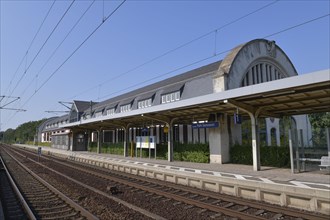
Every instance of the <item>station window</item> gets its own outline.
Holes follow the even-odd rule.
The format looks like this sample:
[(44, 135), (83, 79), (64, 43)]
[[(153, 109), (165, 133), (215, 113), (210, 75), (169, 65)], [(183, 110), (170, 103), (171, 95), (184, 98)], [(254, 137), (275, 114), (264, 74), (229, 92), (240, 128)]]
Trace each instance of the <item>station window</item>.
[(84, 114), (83, 117), (84, 120), (91, 118), (90, 114)]
[(111, 109), (107, 109), (106, 113), (107, 115), (111, 115), (115, 113), (115, 108), (109, 108)]
[(162, 103), (167, 103), (174, 102), (180, 100), (180, 91), (178, 91), (171, 93), (162, 95), (161, 99)]
[(102, 111), (98, 112), (96, 112), (95, 115), (95, 117), (99, 117), (102, 116)]
[(131, 104), (128, 104), (120, 106), (120, 112), (126, 112), (131, 110)]
[(138, 102), (138, 109), (149, 107), (151, 106), (152, 100), (151, 98), (147, 99), (146, 99)]

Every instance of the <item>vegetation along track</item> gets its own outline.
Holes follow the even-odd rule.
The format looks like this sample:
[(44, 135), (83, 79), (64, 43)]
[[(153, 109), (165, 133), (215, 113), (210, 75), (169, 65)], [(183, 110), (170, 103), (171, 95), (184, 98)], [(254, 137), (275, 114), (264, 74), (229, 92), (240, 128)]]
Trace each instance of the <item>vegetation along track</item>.
[[(55, 172), (59, 172), (73, 179), (79, 180), (90, 187), (106, 191), (116, 197), (139, 206), (167, 219), (328, 219), (326, 216), (297, 210), (250, 201), (228, 196), (204, 191), (160, 181), (108, 170), (63, 160), (64, 159), (50, 158), (42, 157), (41, 161), (44, 166), (51, 167)], [(27, 156), (36, 161), (38, 160), (34, 153), (19, 150), (22, 155)]]

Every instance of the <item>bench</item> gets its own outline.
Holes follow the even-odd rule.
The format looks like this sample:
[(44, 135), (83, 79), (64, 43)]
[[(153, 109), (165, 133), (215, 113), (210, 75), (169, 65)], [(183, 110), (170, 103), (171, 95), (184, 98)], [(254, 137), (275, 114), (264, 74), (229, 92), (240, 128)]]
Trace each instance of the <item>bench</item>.
[(320, 168), (321, 170), (323, 166), (324, 168), (329, 169), (330, 167), (330, 156), (322, 156), (320, 162), (321, 160), (321, 164), (318, 166), (322, 167)]

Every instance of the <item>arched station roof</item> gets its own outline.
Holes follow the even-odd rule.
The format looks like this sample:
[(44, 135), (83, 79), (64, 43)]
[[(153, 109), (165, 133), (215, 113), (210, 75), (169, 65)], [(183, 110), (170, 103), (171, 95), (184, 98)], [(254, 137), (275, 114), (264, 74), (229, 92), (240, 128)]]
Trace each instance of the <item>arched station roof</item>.
[[(261, 39), (256, 39), (238, 46), (231, 51), (224, 59), (144, 87), (98, 103), (94, 103), (80, 115), (94, 114), (87, 118), (81, 118), (76, 121), (59, 126), (62, 127), (74, 127), (78, 126), (83, 129), (95, 129), (101, 127), (114, 127), (130, 125), (138, 126), (152, 119), (164, 122), (175, 118), (178, 123), (190, 123), (194, 120), (206, 120), (211, 113), (226, 113), (232, 116), (237, 110), (237, 105), (252, 111), (257, 111), (261, 117), (279, 117), (286, 115), (304, 114), (313, 112), (329, 111), (330, 105), (329, 70), (298, 76), (293, 64), (283, 50), (272, 41)], [(180, 94), (180, 98), (172, 102), (162, 102), (166, 94), (175, 95), (174, 93)], [(151, 99), (147, 108), (139, 108), (139, 102)], [(130, 111), (123, 112), (121, 107), (129, 104)]]

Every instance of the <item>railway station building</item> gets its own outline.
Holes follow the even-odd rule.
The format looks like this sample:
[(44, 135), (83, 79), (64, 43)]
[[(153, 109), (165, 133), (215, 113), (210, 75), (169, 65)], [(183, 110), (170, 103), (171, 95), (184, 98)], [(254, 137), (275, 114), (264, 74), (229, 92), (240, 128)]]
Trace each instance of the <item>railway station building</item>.
[[(142, 149), (142, 137), (147, 136), (147, 142), (155, 145), (165, 143), (168, 147), (168, 160), (173, 161), (173, 143), (209, 143), (210, 163), (226, 163), (230, 161), (230, 147), (236, 144), (242, 144), (244, 134), (248, 131), (253, 155), (253, 169), (257, 171), (260, 167), (260, 144), (262, 140), (265, 145), (280, 145), (280, 138), (281, 134), (280, 121), (283, 116), (290, 116), (296, 129), (301, 129), (300, 142), (307, 145), (311, 135), (310, 125), (306, 113), (327, 112), (330, 108), (329, 70), (299, 76), (293, 64), (281, 48), (273, 41), (262, 39), (256, 39), (238, 46), (231, 50), (224, 59), (152, 84), (100, 102), (82, 101), (73, 100), (70, 112), (65, 115), (47, 120), (39, 129), (39, 142), (52, 142), (52, 147), (74, 151), (86, 151), (92, 142), (96, 142), (99, 153), (103, 143), (123, 143), (124, 156), (128, 156), (130, 143), (139, 142)], [(244, 123), (247, 123), (249, 130), (245, 129)]]

